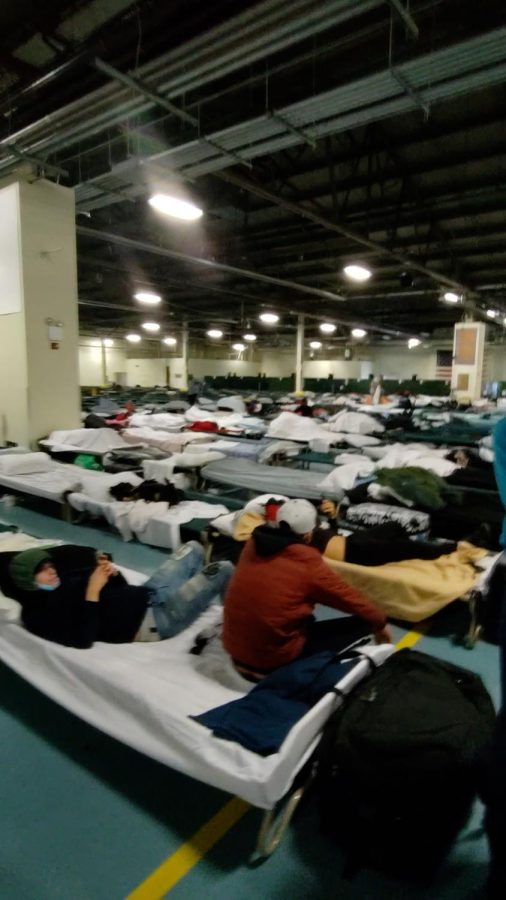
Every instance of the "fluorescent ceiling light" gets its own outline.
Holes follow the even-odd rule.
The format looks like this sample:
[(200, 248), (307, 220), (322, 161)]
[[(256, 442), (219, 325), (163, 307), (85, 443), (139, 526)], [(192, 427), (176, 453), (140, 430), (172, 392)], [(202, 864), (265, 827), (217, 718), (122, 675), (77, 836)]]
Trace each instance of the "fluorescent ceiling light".
[(336, 330), (336, 325), (332, 323), (324, 322), (319, 325), (319, 327), (321, 332), (327, 334), (333, 334)]
[(198, 219), (203, 215), (203, 211), (192, 203), (169, 195), (161, 194), (157, 194), (149, 198), (148, 202), (152, 207), (166, 215), (183, 220), (191, 221)]
[(253, 342), (257, 339), (255, 334), (251, 333), (247, 333), (243, 335), (243, 339), (248, 342)]
[(498, 315), (497, 314), (496, 310), (491, 309), (487, 309), (486, 314), (488, 317), (493, 319), (494, 318)]
[(362, 282), (366, 281), (370, 278), (372, 274), (371, 270), (366, 267), (362, 265), (356, 264), (352, 264), (345, 266), (343, 271), (347, 278), (358, 282)]
[(160, 303), (162, 299), (160, 295), (151, 292), (143, 291), (139, 291), (134, 294), (134, 298), (140, 302), (146, 305), (156, 305)]
[(263, 323), (268, 324), (275, 324), (279, 321), (279, 317), (276, 313), (270, 312), (267, 312), (260, 314), (259, 318)]
[(103, 346), (107, 348), (113, 347), (114, 345), (114, 340), (109, 338), (104, 338), (102, 341)]
[(145, 330), (152, 333), (157, 332), (160, 330), (160, 326), (158, 323), (149, 321), (148, 322), (144, 322), (141, 327)]
[(245, 345), (241, 343), (236, 343), (232, 345), (232, 349), (238, 352), (241, 352), (245, 350)]
[(133, 333), (126, 335), (126, 340), (132, 343), (139, 343), (141, 340), (141, 336), (137, 334)]
[(367, 331), (361, 328), (356, 327), (358, 328), (353, 328), (351, 331), (351, 335), (356, 338), (363, 338), (367, 335)]
[(417, 347), (421, 344), (421, 340), (417, 338), (410, 338), (408, 341), (408, 347), (409, 349), (413, 349)]
[(174, 337), (166, 336), (168, 337), (163, 338), (163, 343), (169, 346), (173, 346), (177, 344), (177, 339)]
[(320, 341), (314, 340), (312, 341), (310, 341), (309, 346), (311, 349), (319, 349), (322, 347), (322, 343)]
[(457, 303), (460, 301), (461, 297), (457, 293), (450, 291), (448, 291), (444, 293), (443, 298), (445, 302), (452, 303)]
[(212, 328), (207, 331), (207, 336), (214, 339), (219, 339), (223, 337), (223, 333), (220, 329), (216, 329)]

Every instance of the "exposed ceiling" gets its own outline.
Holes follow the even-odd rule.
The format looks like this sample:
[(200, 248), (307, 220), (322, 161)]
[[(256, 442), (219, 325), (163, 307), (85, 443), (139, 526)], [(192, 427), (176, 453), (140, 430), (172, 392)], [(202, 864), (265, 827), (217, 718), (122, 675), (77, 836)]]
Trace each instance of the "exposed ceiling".
[[(504, 2), (463, 3), (459, 0), (306, 0), (249, 2), (181, 0), (164, 5), (153, 0), (84, 0), (41, 5), (33, 0), (4, 0), (0, 8), (0, 177), (22, 165), (76, 189), (80, 314), (82, 330), (106, 336), (138, 328), (144, 312), (132, 298), (136, 288), (156, 288), (165, 302), (153, 315), (174, 334), (186, 319), (195, 340), (212, 324), (221, 324), (227, 338), (238, 338), (249, 324), (267, 345), (292, 341), (297, 313), (306, 313), (309, 336), (325, 317), (340, 324), (334, 340), (347, 340), (350, 325), (364, 325), (371, 334), (445, 339), (454, 322), (470, 311), (485, 318), (490, 307), (500, 313), (492, 324), (492, 336), (502, 341), (506, 309), (506, 8)], [(146, 200), (157, 191), (192, 198), (205, 211), (198, 223), (181, 223), (153, 211)], [(353, 285), (341, 274), (344, 264), (355, 261), (366, 263), (374, 272), (366, 285)], [(257, 325), (260, 309), (276, 309), (283, 317), (274, 334)], [(440, 301), (443, 290), (455, 290), (464, 300), (452, 306)]]

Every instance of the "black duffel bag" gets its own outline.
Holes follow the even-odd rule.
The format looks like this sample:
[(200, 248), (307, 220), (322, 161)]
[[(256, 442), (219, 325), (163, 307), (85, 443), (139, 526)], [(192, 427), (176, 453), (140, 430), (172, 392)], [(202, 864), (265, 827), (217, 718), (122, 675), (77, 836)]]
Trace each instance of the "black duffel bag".
[(478, 787), (480, 763), (489, 747), (494, 729), (495, 715), (491, 700), (479, 677), (468, 671), (416, 651), (404, 650), (394, 654), (366, 680), (362, 682), (328, 724), (320, 748), (317, 781), (323, 831), (337, 839), (347, 852), (345, 874), (350, 875), (363, 865), (422, 881), (430, 879), (468, 816)]

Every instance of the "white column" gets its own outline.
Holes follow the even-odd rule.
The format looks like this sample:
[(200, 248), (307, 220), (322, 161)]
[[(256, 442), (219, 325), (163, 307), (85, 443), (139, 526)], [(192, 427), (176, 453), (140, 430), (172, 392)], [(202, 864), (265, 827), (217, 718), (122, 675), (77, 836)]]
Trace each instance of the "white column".
[(0, 184), (0, 408), (5, 418), (5, 438), (22, 444), (35, 445), (36, 441), (52, 430), (77, 428), (80, 423), (80, 405), (78, 363), (78, 323), (74, 191), (44, 180), (31, 182), (10, 178)]
[(106, 347), (101, 339), (101, 353), (102, 375), (102, 383), (104, 386), (108, 384), (107, 359)]
[(296, 346), (295, 369), (295, 391), (301, 391), (303, 388), (303, 365), (304, 343), (304, 315), (299, 313), (297, 320)]
[(182, 337), (182, 376), (181, 389), (187, 389), (188, 385), (188, 355), (189, 333), (188, 325), (186, 321), (183, 322)]
[(458, 400), (468, 398), (472, 401), (481, 397), (482, 385), (484, 378), (484, 357), (486, 330), (486, 324), (482, 322), (465, 321), (455, 324), (454, 329), (453, 363), (452, 370), (452, 390)]

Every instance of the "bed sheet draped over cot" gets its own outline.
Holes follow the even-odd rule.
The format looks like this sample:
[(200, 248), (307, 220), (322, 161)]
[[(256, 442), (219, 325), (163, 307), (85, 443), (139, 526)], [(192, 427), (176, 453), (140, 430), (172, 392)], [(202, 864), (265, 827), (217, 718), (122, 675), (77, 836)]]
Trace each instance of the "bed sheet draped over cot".
[(341, 488), (334, 488), (323, 494), (320, 485), (322, 473), (310, 471), (293, 469), (281, 466), (273, 467), (240, 459), (231, 458), (211, 463), (200, 470), (203, 480), (261, 493), (280, 493), (290, 497), (318, 500), (325, 496), (335, 500), (341, 500), (344, 493)]
[[(329, 692), (293, 727), (278, 752), (266, 758), (247, 750), (235, 743), (214, 737), (204, 727), (188, 718), (242, 696), (247, 690), (230, 689), (202, 672), (202, 659), (188, 652), (202, 629), (215, 626), (221, 619), (221, 606), (213, 605), (177, 637), (156, 643), (106, 644), (98, 642), (88, 650), (77, 650), (46, 641), (31, 634), (16, 622), (0, 617), (0, 659), (20, 675), (56, 702), (101, 731), (181, 773), (238, 796), (259, 808), (269, 810), (287, 793), (296, 775), (317, 745), (324, 723), (342, 699)], [(354, 668), (338, 684), (341, 693), (347, 694), (369, 673), (371, 664), (360, 659)], [(394, 650), (391, 645), (365, 647), (362, 651), (380, 665)], [(121, 568), (130, 583), (142, 583), (147, 576)], [(23, 540), (26, 536), (15, 535), (14, 539)]]

